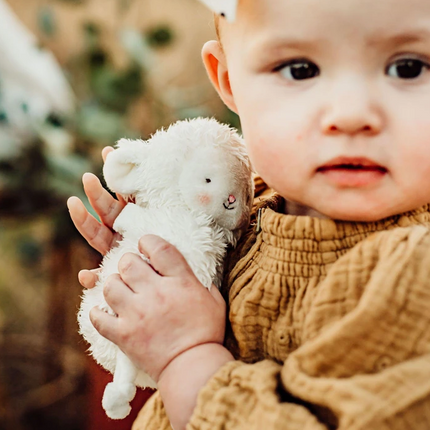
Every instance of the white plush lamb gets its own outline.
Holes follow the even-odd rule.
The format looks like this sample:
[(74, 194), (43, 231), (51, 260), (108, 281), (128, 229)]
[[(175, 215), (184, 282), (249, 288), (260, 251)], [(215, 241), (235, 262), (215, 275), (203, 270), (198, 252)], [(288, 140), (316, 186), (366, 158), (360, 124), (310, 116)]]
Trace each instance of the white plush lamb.
[(252, 172), (243, 141), (233, 129), (212, 119), (199, 118), (188, 121), (179, 121), (165, 130), (159, 131), (147, 141), (122, 139), (118, 142), (117, 149), (108, 155), (104, 168), (104, 174), (108, 188), (135, 203), (128, 203), (115, 221), (113, 228), (122, 235), (122, 240), (103, 258), (102, 269), (96, 288), (85, 291), (78, 317), (81, 333), (90, 344), (90, 351), (97, 362), (114, 374), (113, 382), (107, 385), (102, 402), (104, 408), (109, 418), (122, 419), (130, 413), (129, 403), (135, 396), (136, 386), (156, 388), (155, 382), (143, 371), (138, 371), (118, 347), (100, 335), (89, 320), (89, 312), (95, 305), (113, 314), (104, 300), (103, 286), (108, 276), (118, 272), (118, 261), (127, 252), (138, 253), (137, 243), (144, 234), (156, 234), (176, 246), (186, 259), (196, 276), (205, 287), (210, 288), (213, 282), (218, 288), (221, 280), (223, 259), (228, 245), (235, 245), (243, 229), (249, 222), (250, 208), (253, 196)]

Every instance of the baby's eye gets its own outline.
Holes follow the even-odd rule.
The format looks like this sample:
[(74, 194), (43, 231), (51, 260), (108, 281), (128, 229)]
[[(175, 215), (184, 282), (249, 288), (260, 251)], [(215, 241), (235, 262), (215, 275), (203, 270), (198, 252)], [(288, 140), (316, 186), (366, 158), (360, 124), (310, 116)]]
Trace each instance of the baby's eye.
[(210, 178), (207, 178), (205, 179), (206, 183), (211, 183), (212, 182)]
[(311, 61), (305, 60), (293, 60), (283, 64), (275, 68), (274, 72), (279, 72), (282, 76), (290, 80), (300, 80), (311, 79), (319, 75), (320, 71), (317, 65)]
[(421, 75), (424, 70), (430, 69), (430, 65), (427, 64), (421, 60), (417, 59), (409, 58), (406, 58), (397, 60), (393, 63), (387, 67), (387, 71), (386, 72), (388, 76), (394, 77), (402, 79), (413, 79), (417, 78)]

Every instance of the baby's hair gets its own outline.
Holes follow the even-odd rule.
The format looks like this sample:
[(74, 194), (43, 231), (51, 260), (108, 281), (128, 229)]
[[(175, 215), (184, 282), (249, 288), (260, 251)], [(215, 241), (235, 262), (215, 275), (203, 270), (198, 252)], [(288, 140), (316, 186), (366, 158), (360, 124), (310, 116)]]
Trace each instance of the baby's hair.
[[(219, 41), (221, 41), (220, 21), (222, 19), (220, 18), (225, 18), (225, 14), (223, 13), (219, 14), (214, 14), (214, 22), (216, 34)], [(243, 3), (243, 0), (238, 0), (237, 4), (237, 8), (239, 8), (240, 4)]]
[(220, 31), (219, 27), (220, 15), (216, 14), (214, 14), (214, 21), (215, 29), (218, 41), (219, 39), (220, 41)]

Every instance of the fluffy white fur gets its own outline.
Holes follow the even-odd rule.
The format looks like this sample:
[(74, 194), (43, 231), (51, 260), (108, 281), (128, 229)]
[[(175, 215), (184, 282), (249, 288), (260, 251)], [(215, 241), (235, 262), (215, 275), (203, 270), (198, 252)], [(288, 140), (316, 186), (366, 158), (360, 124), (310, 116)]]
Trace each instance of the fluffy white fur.
[(213, 283), (220, 285), (223, 259), (228, 245), (235, 245), (240, 233), (249, 222), (250, 207), (253, 196), (252, 172), (243, 141), (233, 129), (212, 119), (199, 118), (189, 121), (179, 121), (165, 130), (160, 130), (147, 141), (122, 139), (118, 142), (117, 149), (108, 155), (104, 168), (104, 174), (108, 188), (135, 203), (128, 203), (114, 223), (114, 230), (122, 234), (122, 240), (103, 259), (101, 273), (95, 289), (85, 290), (78, 318), (81, 333), (90, 344), (90, 351), (98, 363), (114, 374), (113, 382), (107, 385), (102, 403), (107, 415), (114, 419), (122, 419), (130, 413), (129, 402), (134, 398), (136, 387), (156, 387), (155, 383), (144, 371), (138, 371), (118, 347), (100, 335), (89, 321), (89, 312), (95, 305), (113, 314), (104, 300), (103, 286), (108, 276), (118, 272), (118, 261), (127, 252), (138, 253), (137, 242), (144, 234), (156, 234), (176, 246), (183, 255), (202, 284), (209, 289)]

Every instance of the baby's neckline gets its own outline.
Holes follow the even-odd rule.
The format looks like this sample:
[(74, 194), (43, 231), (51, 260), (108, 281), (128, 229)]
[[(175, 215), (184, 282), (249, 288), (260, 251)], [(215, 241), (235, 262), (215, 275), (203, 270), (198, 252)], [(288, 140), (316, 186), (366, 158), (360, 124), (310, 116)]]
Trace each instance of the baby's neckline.
[(274, 194), (267, 198), (263, 198), (256, 206), (255, 215), (260, 209), (260, 225), (262, 233), (264, 233), (287, 239), (308, 239), (320, 241), (333, 240), (343, 240), (357, 235), (363, 239), (373, 233), (386, 230), (390, 230), (396, 227), (406, 227), (414, 225), (430, 225), (430, 204), (425, 205), (417, 209), (380, 220), (372, 222), (360, 222), (336, 220), (325, 218), (320, 218), (308, 215), (293, 215), (284, 213), (285, 205), (285, 199), (278, 194)]
[(293, 215), (298, 216), (308, 216), (323, 219), (329, 219), (328, 217), (311, 208), (289, 200), (284, 199), (284, 206), (281, 212), (285, 214)]

